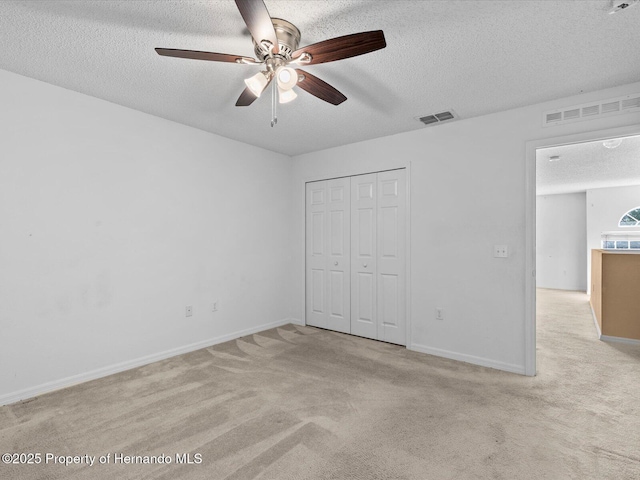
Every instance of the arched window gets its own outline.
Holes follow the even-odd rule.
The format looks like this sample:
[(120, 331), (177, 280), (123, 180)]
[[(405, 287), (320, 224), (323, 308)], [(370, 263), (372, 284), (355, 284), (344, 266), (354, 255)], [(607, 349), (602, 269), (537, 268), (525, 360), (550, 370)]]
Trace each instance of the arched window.
[[(628, 231), (621, 231), (601, 232), (602, 249), (628, 250), (640, 250), (640, 229)], [(618, 227), (640, 227), (640, 206), (623, 214), (618, 223)]]
[(640, 226), (640, 207), (637, 207), (624, 214), (621, 218), (619, 222), (619, 227), (629, 227)]

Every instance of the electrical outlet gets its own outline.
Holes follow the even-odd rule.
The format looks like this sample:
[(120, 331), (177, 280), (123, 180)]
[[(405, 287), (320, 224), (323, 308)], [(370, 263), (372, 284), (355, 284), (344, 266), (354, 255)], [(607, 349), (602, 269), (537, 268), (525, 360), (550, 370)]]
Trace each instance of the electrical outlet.
[(508, 246), (506, 245), (494, 245), (494, 257), (499, 258), (507, 258), (508, 256)]
[(436, 320), (444, 320), (444, 309), (442, 308), (436, 308), (435, 311), (435, 315)]
[(193, 313), (192, 306), (186, 306), (186, 317), (191, 317)]
[(217, 312), (218, 310), (218, 302), (217, 300), (213, 302), (212, 307), (212, 312)]

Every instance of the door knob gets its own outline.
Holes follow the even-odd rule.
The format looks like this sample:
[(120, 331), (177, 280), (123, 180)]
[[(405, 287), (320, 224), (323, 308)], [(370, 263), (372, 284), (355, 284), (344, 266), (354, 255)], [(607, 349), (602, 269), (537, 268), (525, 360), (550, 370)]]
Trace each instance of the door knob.
[(364, 262), (363, 267), (366, 268), (367, 266), (366, 262), (365, 264)]
[(334, 263), (335, 266), (338, 266), (338, 262), (336, 260)]

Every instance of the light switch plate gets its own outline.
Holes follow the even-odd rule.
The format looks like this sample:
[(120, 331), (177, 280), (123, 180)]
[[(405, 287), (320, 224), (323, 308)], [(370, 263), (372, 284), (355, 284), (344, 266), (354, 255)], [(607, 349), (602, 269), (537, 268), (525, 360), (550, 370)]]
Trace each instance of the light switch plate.
[(494, 245), (494, 257), (499, 258), (507, 258), (508, 256), (508, 246), (506, 245)]

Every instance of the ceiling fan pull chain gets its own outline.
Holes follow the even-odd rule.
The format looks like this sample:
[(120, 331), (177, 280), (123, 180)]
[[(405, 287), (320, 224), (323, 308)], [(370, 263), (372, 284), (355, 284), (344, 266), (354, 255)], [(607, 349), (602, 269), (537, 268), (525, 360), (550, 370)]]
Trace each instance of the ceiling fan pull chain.
[(272, 114), (271, 127), (274, 127), (277, 123), (277, 113), (276, 109), (277, 101), (277, 82), (273, 80), (272, 85)]

